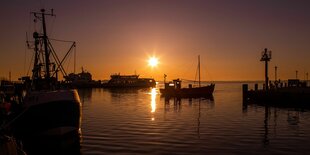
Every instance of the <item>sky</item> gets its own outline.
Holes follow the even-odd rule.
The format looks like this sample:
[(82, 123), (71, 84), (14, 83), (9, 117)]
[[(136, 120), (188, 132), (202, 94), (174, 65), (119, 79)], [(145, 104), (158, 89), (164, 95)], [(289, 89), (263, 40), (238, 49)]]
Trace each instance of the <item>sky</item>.
[[(297, 69), (299, 79), (306, 79), (306, 73), (310, 72), (310, 1), (305, 0), (175, 0), (31, 0), (0, 1), (0, 77), (8, 77), (10, 71), (14, 80), (29, 73), (29, 67), (34, 50), (27, 49), (26, 40), (32, 40), (32, 33), (36, 30), (40, 30), (40, 26), (33, 22), (34, 17), (29, 12), (38, 11), (42, 8), (54, 10), (55, 17), (47, 17), (47, 26), (49, 38), (76, 41), (76, 70), (80, 72), (82, 67), (93, 75), (93, 79), (98, 80), (109, 79), (111, 74), (117, 73), (124, 74), (138, 74), (142, 77), (152, 77), (158, 80), (163, 80), (163, 74), (168, 75), (168, 79), (180, 78), (185, 79), (195, 79), (198, 54), (201, 58), (201, 80), (216, 81), (245, 80), (264, 80), (264, 63), (260, 61), (262, 51), (266, 48), (272, 51), (272, 58), (269, 64), (269, 78), (274, 79), (274, 67), (278, 66), (278, 78), (282, 79), (295, 78)], [(157, 57), (160, 61), (158, 66), (154, 67), (148, 66), (147, 59), (152, 56)], [(73, 72), (73, 58), (69, 58), (65, 67), (68, 73)], [(57, 48), (61, 57), (65, 54), (65, 47), (71, 46), (57, 43), (61, 48)]]

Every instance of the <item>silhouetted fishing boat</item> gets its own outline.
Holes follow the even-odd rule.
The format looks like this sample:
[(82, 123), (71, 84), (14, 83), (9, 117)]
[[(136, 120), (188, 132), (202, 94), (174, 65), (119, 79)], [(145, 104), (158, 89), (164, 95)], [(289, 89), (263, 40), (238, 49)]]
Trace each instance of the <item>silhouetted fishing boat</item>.
[[(164, 80), (164, 86), (165, 84), (164, 89), (160, 89), (160, 93), (165, 96), (168, 97), (212, 97), (214, 90), (215, 86), (216, 85), (212, 83), (209, 85), (205, 86), (201, 86), (200, 75), (200, 56), (198, 56), (198, 67), (199, 83), (198, 87), (192, 87), (192, 83), (191, 85), (190, 83), (188, 88), (182, 88), (181, 85), (182, 81), (180, 79), (176, 79), (171, 82), (165, 82), (166, 80)], [(165, 79), (166, 79), (166, 75), (165, 74)]]
[[(61, 90), (59, 86), (58, 75), (58, 71), (60, 71), (64, 74), (66, 74), (62, 66), (62, 63), (65, 58), (61, 61), (58, 58), (47, 35), (46, 31), (45, 18), (47, 15), (54, 16), (53, 11), (47, 14), (43, 8), (40, 12), (32, 12), (36, 20), (40, 20), (42, 23), (43, 33), (33, 32), (34, 43), (34, 60), (32, 72), (32, 77), (24, 77), (22, 78), (26, 88), (24, 91), (25, 94), (22, 100), (21, 106), (15, 117), (8, 121), (2, 128), (10, 128), (16, 138), (24, 140), (29, 140), (37, 136), (61, 136), (75, 132), (80, 132), (81, 116), (81, 106), (78, 94), (76, 90)], [(55, 62), (51, 62), (50, 56), (52, 56)], [(71, 46), (74, 47), (75, 43)], [(70, 48), (69, 52), (73, 48)]]
[(138, 88), (155, 87), (156, 85), (156, 81), (152, 78), (139, 78), (139, 75), (126, 75), (114, 74), (110, 76), (112, 78), (106, 83), (102, 84), (103, 87), (108, 88)]

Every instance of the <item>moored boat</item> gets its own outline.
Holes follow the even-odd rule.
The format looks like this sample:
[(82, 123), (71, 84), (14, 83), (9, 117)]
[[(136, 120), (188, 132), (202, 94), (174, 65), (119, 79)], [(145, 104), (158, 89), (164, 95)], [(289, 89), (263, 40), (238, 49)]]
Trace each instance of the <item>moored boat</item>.
[(156, 85), (156, 81), (152, 78), (139, 78), (139, 75), (128, 75), (114, 74), (110, 76), (112, 78), (106, 83), (102, 84), (103, 87), (108, 88), (140, 88), (155, 87)]
[[(160, 92), (163, 96), (168, 97), (208, 97), (212, 97), (214, 92), (215, 84), (211, 83), (210, 85), (205, 86), (201, 86), (200, 75), (200, 56), (198, 56), (198, 65), (199, 81), (199, 86), (197, 87), (193, 87), (190, 83), (188, 88), (182, 88), (182, 84), (181, 86), (182, 81), (180, 79), (176, 79), (171, 82), (167, 82), (164, 79), (164, 88), (159, 90), (161, 91)], [(166, 75), (165, 74), (165, 78), (166, 80)]]
[(170, 97), (208, 97), (212, 97), (214, 91), (215, 85), (216, 84), (212, 84), (205, 86), (197, 87), (193, 87), (190, 84), (188, 88), (182, 88), (181, 86), (181, 82), (183, 82), (179, 79), (176, 79), (172, 81), (174, 82), (165, 83), (165, 87), (164, 89), (160, 89), (160, 93), (165, 96)]
[(76, 74), (77, 73), (71, 73), (64, 77), (65, 79), (65, 81), (62, 81), (61, 86), (67, 88), (96, 88), (101, 87), (101, 81), (96, 81), (92, 79), (92, 74), (90, 72), (84, 71), (83, 66), (81, 72)]
[[(10, 128), (15, 137), (23, 141), (28, 139), (32, 139), (37, 136), (61, 136), (73, 133), (80, 133), (81, 115), (81, 105), (77, 90), (60, 89), (58, 78), (58, 70), (65, 74), (62, 65), (53, 49), (46, 32), (45, 18), (47, 15), (54, 16), (53, 11), (47, 14), (43, 8), (40, 12), (32, 12), (32, 13), (36, 19), (42, 21), (43, 33), (33, 32), (34, 44), (34, 62), (32, 72), (32, 77), (21, 78), (26, 80), (24, 82), (25, 89), (21, 107), (16, 114), (16, 116), (8, 121), (9, 122), (3, 126), (6, 128)], [(53, 60), (49, 59), (52, 54)]]

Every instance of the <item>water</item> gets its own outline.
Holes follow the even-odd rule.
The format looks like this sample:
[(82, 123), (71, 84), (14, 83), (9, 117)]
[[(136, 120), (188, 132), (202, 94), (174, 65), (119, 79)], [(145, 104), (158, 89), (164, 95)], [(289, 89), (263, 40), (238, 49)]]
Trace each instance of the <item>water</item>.
[(158, 93), (158, 89), (120, 90), (96, 89), (89, 89), (79, 90), (79, 93), (83, 108), (81, 154), (87, 155), (94, 154), (207, 154), (205, 153), (218, 154), (302, 154), (310, 152), (310, 111), (299, 111), (291, 109), (268, 108), (255, 105), (242, 106), (242, 88), (241, 83), (216, 83), (214, 95), (214, 100), (206, 99), (182, 99), (178, 101), (174, 99), (170, 99), (168, 104)]

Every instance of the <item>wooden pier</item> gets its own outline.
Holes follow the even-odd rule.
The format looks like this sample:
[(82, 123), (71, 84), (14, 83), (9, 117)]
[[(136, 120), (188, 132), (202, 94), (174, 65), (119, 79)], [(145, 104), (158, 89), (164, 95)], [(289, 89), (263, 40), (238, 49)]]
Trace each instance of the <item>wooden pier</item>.
[[(308, 80), (302, 81), (298, 79), (296, 74), (296, 79), (288, 79), (285, 83), (275, 78), (275, 81), (269, 81), (268, 72), (268, 63), (271, 58), (271, 51), (268, 51), (266, 47), (262, 54), (261, 61), (265, 61), (265, 80), (263, 85), (263, 89), (258, 89), (258, 84), (254, 84), (254, 89), (249, 90), (249, 84), (242, 84), (243, 98), (243, 103), (248, 104), (253, 103), (263, 105), (282, 107), (295, 108), (306, 108), (310, 109), (310, 88), (307, 84)], [(275, 76), (277, 73), (277, 65), (275, 68)]]
[(310, 108), (310, 87), (290, 87), (274, 88), (266, 90), (267, 89), (260, 89), (262, 90), (257, 89), (257, 84), (254, 85), (256, 85), (254, 90), (248, 90), (248, 84), (243, 84), (243, 102), (246, 103), (253, 103), (267, 105), (277, 106), (282, 107), (303, 108)]

